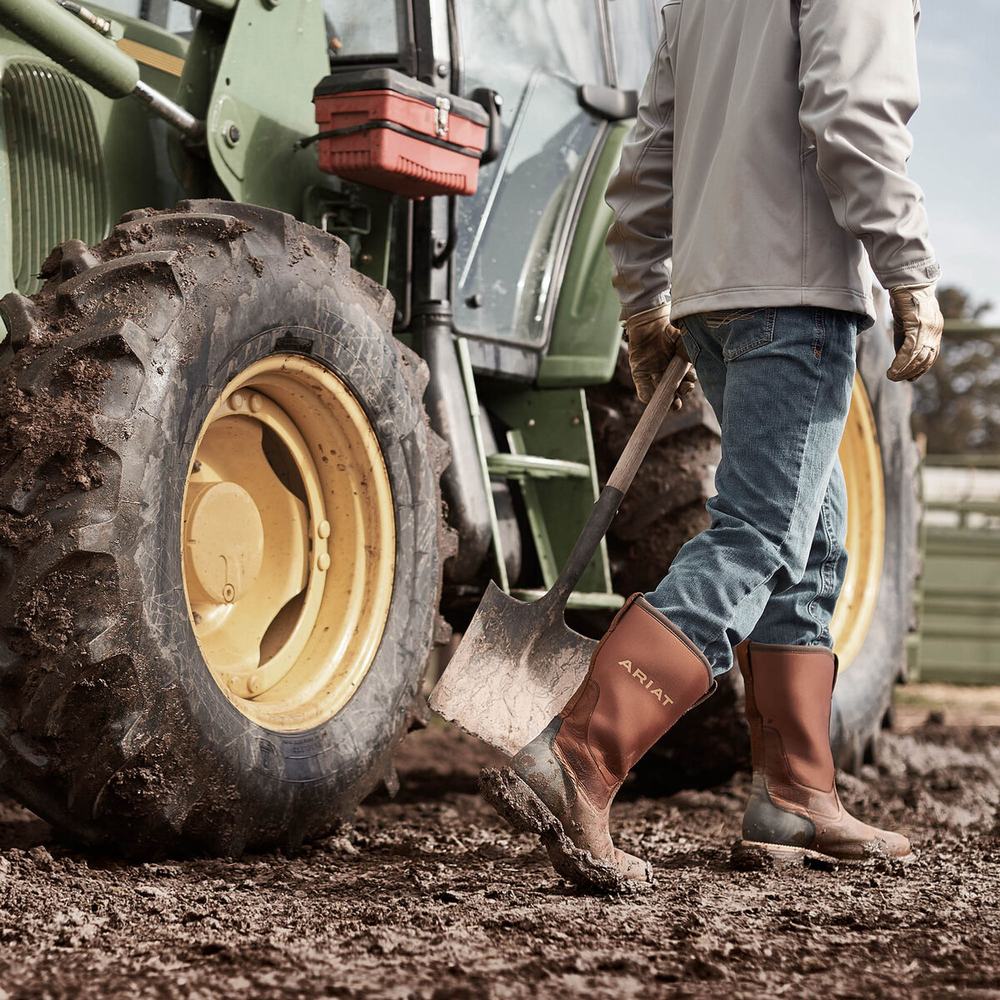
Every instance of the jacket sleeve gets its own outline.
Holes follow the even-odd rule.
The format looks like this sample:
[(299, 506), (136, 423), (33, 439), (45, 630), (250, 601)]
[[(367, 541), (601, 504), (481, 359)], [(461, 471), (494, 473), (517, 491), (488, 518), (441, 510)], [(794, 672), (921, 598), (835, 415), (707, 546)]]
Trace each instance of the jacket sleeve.
[(661, 35), (660, 43), (640, 96), (636, 121), (624, 144), (619, 167), (606, 192), (606, 200), (614, 216), (606, 241), (613, 268), (613, 282), (622, 306), (621, 319), (670, 301), (672, 238), (674, 78), (665, 35)]
[(912, 150), (912, 139), (907, 126), (920, 101), (915, 42), (919, 5), (910, 0), (801, 0), (799, 11), (801, 127), (815, 141), (818, 172), (838, 223), (861, 241), (867, 251), (876, 276), (885, 288), (935, 281), (941, 274), (931, 245), (922, 191), (907, 173), (907, 161)]

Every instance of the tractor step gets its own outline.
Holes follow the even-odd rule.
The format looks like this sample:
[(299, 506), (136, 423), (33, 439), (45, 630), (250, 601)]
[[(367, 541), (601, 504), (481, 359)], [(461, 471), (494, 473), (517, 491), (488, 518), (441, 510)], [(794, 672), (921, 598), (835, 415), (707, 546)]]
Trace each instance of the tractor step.
[(487, 457), (487, 466), (491, 476), (521, 481), (527, 478), (544, 480), (570, 478), (591, 479), (591, 467), (585, 463), (523, 454), (496, 453)]
[[(480, 458), (481, 471), (488, 499), (497, 582), (503, 592), (534, 601), (554, 585), (560, 566), (566, 561), (600, 494), (585, 391), (579, 388), (522, 389), (496, 385), (488, 388), (485, 402), (491, 414), (506, 428), (507, 450), (487, 454), (481, 422), (484, 418), (466, 338), (457, 338), (457, 351)], [(508, 577), (493, 494), (493, 482), (506, 479), (518, 486), (535, 550), (542, 587), (514, 590)], [(580, 589), (570, 597), (568, 608), (613, 611), (623, 605), (622, 597), (614, 593), (606, 545), (604, 539), (577, 583)]]
[[(624, 597), (613, 593), (585, 592), (576, 591), (571, 594), (567, 603), (567, 608), (571, 610), (617, 610), (624, 604)], [(510, 591), (512, 597), (528, 602), (534, 602), (549, 592), (541, 589), (519, 589), (515, 588)]]
[[(506, 427), (507, 450), (486, 456), (486, 466), (490, 479), (505, 479), (516, 484), (522, 500), (540, 570), (541, 586), (509, 590), (512, 595), (532, 601), (552, 587), (599, 495), (596, 467), (585, 393), (580, 389), (552, 389), (521, 392), (504, 388), (493, 392), (488, 401), (491, 410)], [(603, 540), (567, 605), (574, 609), (615, 610), (624, 602), (613, 590), (606, 548)]]

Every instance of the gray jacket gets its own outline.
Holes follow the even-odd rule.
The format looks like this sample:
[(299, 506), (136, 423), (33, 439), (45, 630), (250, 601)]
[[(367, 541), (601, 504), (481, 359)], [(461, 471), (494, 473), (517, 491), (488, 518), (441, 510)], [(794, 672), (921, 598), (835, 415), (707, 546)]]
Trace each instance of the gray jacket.
[(905, 168), (912, 144), (907, 125), (920, 100), (914, 39), (920, 0), (674, 0), (662, 6), (662, 37), (640, 99), (639, 113), (606, 198), (616, 217), (607, 239), (624, 317), (672, 301), (672, 320), (702, 312), (745, 307), (815, 305), (874, 315), (871, 268), (884, 287), (927, 283), (940, 275), (929, 238), (922, 193)]

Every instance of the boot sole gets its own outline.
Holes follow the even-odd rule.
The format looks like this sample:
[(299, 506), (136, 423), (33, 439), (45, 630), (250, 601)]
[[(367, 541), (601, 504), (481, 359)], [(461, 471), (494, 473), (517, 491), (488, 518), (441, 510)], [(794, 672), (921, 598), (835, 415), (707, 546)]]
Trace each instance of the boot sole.
[(916, 858), (916, 854), (912, 852), (905, 856), (893, 858), (889, 855), (875, 852), (868, 858), (843, 858), (810, 849), (745, 840), (741, 840), (733, 849), (733, 860), (738, 863), (744, 860), (751, 862), (764, 853), (778, 866), (792, 866), (805, 865), (811, 861), (825, 867), (831, 865), (857, 867), (868, 866), (879, 860), (895, 861), (904, 865), (913, 862)]
[(497, 769), (485, 768), (480, 773), (480, 789), (484, 798), (511, 827), (520, 832), (537, 835), (541, 840), (554, 869), (567, 880), (582, 888), (605, 894), (621, 894), (648, 891), (652, 886), (652, 872), (649, 864), (645, 865), (646, 878), (642, 882), (627, 878), (614, 866), (597, 858), (572, 843), (559, 820), (526, 783), (510, 768)]

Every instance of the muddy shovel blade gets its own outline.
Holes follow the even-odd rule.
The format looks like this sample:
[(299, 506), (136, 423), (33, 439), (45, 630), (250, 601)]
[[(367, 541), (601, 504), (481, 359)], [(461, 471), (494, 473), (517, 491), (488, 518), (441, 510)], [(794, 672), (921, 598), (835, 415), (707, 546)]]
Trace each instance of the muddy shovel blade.
[(430, 707), (444, 718), (511, 756), (536, 737), (565, 705), (585, 677), (596, 643), (567, 627), (564, 617), (568, 599), (592, 559), (672, 402), (689, 365), (686, 356), (678, 355), (670, 362), (577, 539), (566, 562), (551, 589), (536, 602), (528, 603), (512, 598), (491, 582), (460, 644), (429, 699)]
[(568, 628), (563, 617), (564, 603), (550, 594), (530, 604), (508, 596), (491, 582), (468, 628), (430, 698), (430, 707), (449, 721), (511, 756), (538, 735), (564, 706), (586, 675), (596, 642)]

